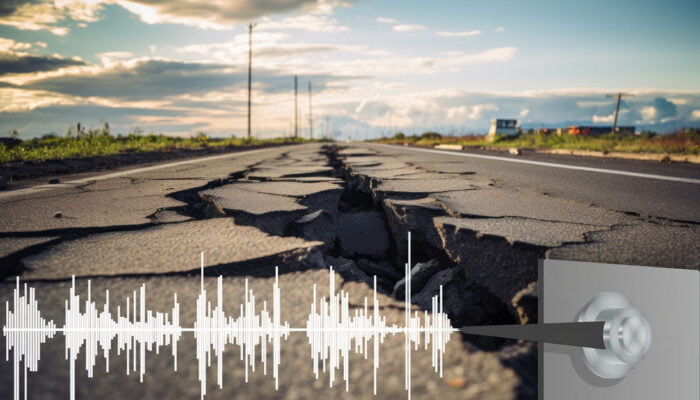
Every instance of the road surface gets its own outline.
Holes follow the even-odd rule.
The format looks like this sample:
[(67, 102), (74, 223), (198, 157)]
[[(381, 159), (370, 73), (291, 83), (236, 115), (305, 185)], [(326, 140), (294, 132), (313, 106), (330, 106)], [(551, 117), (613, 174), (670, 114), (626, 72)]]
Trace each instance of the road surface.
[[(200, 252), (205, 252), (204, 285), (214, 303), (217, 277), (222, 274), (226, 315), (236, 315), (245, 297), (245, 278), (257, 299), (271, 302), (275, 266), (279, 266), (282, 316), (292, 327), (304, 326), (311, 307), (314, 283), (322, 296), (328, 296), (330, 265), (338, 272), (336, 286), (348, 292), (351, 309), (361, 309), (367, 296), (371, 308), (373, 278), (376, 274), (380, 311), (390, 323), (403, 324), (405, 317), (403, 267), (407, 257), (407, 231), (412, 231), (412, 309), (430, 310), (432, 297), (443, 287), (445, 311), (454, 325), (536, 322), (535, 289), (537, 259), (547, 258), (700, 269), (700, 167), (689, 165), (537, 155), (507, 156), (482, 153), (445, 152), (361, 143), (286, 146), (176, 162), (116, 172), (61, 179), (62, 183), (0, 192), (0, 300), (11, 299), (17, 276), (36, 289), (41, 314), (61, 325), (73, 275), (79, 292), (86, 296), (88, 278), (98, 310), (109, 288), (112, 309), (145, 283), (148, 309), (166, 312), (173, 307), (173, 292), (177, 292), (182, 327), (194, 326), (195, 303), (200, 291)], [(446, 346), (443, 379), (432, 371), (430, 350), (412, 351), (412, 398), (511, 399), (536, 398), (536, 350), (534, 344), (454, 335)], [(260, 362), (245, 382), (245, 366), (235, 345), (228, 345), (223, 356), (223, 389), (216, 384), (216, 357), (207, 370), (207, 398), (372, 398), (372, 359), (351, 355), (348, 393), (339, 371), (330, 389), (328, 371), (315, 380), (307, 337), (296, 332), (281, 344), (279, 391), (269, 373), (264, 376)], [(124, 374), (126, 358), (112, 350), (109, 374), (100, 350), (92, 379), (87, 377), (83, 348), (76, 367), (78, 397), (196, 398), (200, 395), (196, 341), (185, 334), (178, 344), (178, 371), (174, 373), (171, 349), (147, 353), (144, 383), (139, 383), (139, 373)], [(69, 397), (69, 364), (64, 357), (64, 341), (60, 334), (42, 345), (38, 372), (29, 372), (29, 397)], [(380, 347), (378, 398), (404, 397), (404, 337), (390, 335)], [(1, 397), (10, 397), (13, 383), (12, 362), (0, 363)]]

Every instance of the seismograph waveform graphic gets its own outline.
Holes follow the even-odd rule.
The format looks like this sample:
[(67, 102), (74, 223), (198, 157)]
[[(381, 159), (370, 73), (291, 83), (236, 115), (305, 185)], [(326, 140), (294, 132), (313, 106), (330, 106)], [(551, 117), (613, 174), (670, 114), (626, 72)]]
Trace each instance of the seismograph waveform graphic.
[(59, 332), (64, 333), (66, 358), (70, 363), (70, 387), (71, 399), (75, 399), (75, 364), (82, 347), (85, 347), (87, 376), (92, 377), (97, 354), (98, 346), (102, 348), (106, 363), (106, 372), (109, 372), (109, 360), (113, 339), (117, 339), (117, 354), (126, 351), (126, 375), (138, 369), (142, 383), (145, 372), (145, 359), (146, 351), (153, 351), (154, 346), (157, 354), (161, 346), (171, 345), (174, 359), (174, 369), (177, 370), (177, 343), (183, 330), (179, 324), (179, 305), (175, 293), (171, 319), (168, 314), (146, 310), (145, 285), (140, 286), (139, 296), (135, 290), (132, 297), (127, 297), (123, 310), (120, 304), (117, 308), (117, 314), (114, 318), (109, 310), (110, 303), (109, 290), (105, 292), (106, 300), (101, 312), (91, 298), (91, 285), (89, 280), (87, 298), (84, 303), (85, 312), (80, 311), (80, 295), (76, 294), (74, 277), (73, 276), (69, 297), (65, 304), (65, 325), (58, 329), (53, 321), (47, 321), (41, 316), (35, 296), (34, 288), (28, 288), (24, 283), (24, 294), (21, 294), (19, 278), (13, 293), (12, 311), (6, 301), (6, 324), (3, 329), (6, 340), (6, 359), (9, 360), (9, 353), (12, 349), (14, 368), (14, 398), (19, 400), (20, 361), (24, 362), (23, 370), (24, 380), (24, 398), (27, 398), (27, 371), (37, 371), (40, 357), (40, 345)]
[(87, 376), (92, 377), (99, 349), (106, 360), (106, 372), (109, 372), (109, 359), (115, 337), (117, 354), (125, 353), (127, 375), (138, 371), (141, 383), (146, 372), (146, 353), (154, 351), (158, 354), (162, 346), (170, 346), (173, 359), (173, 370), (177, 371), (177, 344), (184, 333), (193, 333), (195, 340), (202, 399), (206, 395), (207, 370), (212, 364), (212, 356), (216, 357), (218, 386), (223, 389), (223, 356), (227, 345), (238, 345), (245, 368), (245, 381), (248, 382), (249, 370), (254, 372), (258, 358), (267, 376), (268, 345), (272, 346), (272, 374), (277, 390), (279, 386), (281, 342), (292, 333), (305, 333), (308, 339), (315, 378), (319, 379), (320, 370), (328, 374), (329, 386), (334, 386), (336, 371), (341, 369), (345, 388), (349, 391), (349, 357), (351, 352), (361, 354), (367, 359), (370, 348), (373, 356), (374, 395), (377, 393), (377, 371), (379, 367), (379, 348), (387, 335), (403, 334), (405, 339), (405, 386), (409, 400), (411, 396), (411, 351), (419, 349), (421, 342), (426, 350), (431, 346), (433, 368), (442, 378), (444, 353), (454, 329), (443, 310), (442, 289), (432, 300), (432, 312), (411, 312), (410, 235), (409, 231), (409, 255), (405, 267), (406, 297), (404, 326), (386, 324), (386, 316), (380, 315), (375, 276), (371, 309), (366, 296), (363, 308), (350, 310), (349, 293), (335, 288), (335, 272), (331, 266), (329, 273), (329, 296), (318, 298), (316, 285), (313, 286), (313, 300), (305, 327), (292, 327), (281, 319), (281, 296), (278, 271), (276, 267), (271, 310), (265, 300), (259, 308), (254, 294), (245, 278), (245, 297), (235, 318), (224, 311), (223, 278), (218, 276), (216, 302), (213, 307), (204, 288), (204, 254), (201, 255), (201, 288), (196, 303), (196, 319), (192, 327), (181, 327), (180, 322), (180, 306), (175, 292), (173, 296), (173, 306), (169, 313), (154, 312), (146, 308), (146, 285), (142, 286), (116, 308), (116, 315), (111, 314), (109, 290), (105, 290), (105, 302), (100, 311), (92, 298), (90, 281), (87, 282), (87, 296), (83, 303), (76, 292), (74, 276), (65, 308), (65, 321), (62, 328), (42, 317), (35, 295), (35, 289), (20, 284), (19, 277), (13, 292), (13, 300), (6, 302), (6, 318), (3, 333), (6, 338), (6, 360), (10, 361), (11, 352), (14, 369), (13, 399), (27, 398), (27, 371), (37, 372), (41, 345), (61, 332), (65, 338), (65, 356), (70, 368), (70, 399), (75, 400), (75, 366), (80, 352), (84, 347)]
[(249, 368), (255, 371), (256, 348), (260, 345), (260, 359), (263, 364), (263, 372), (267, 375), (267, 344), (272, 341), (273, 349), (273, 374), (276, 390), (279, 385), (280, 345), (282, 337), (286, 340), (290, 331), (289, 323), (280, 324), (280, 304), (281, 300), (278, 271), (276, 269), (273, 287), (273, 307), (272, 318), (267, 309), (267, 301), (263, 302), (262, 311), (256, 315), (256, 299), (252, 290), (248, 289), (248, 279), (245, 280), (245, 298), (244, 303), (240, 305), (240, 316), (236, 318), (226, 316), (223, 310), (223, 296), (222, 291), (223, 279), (220, 275), (217, 280), (217, 301), (216, 306), (212, 311), (211, 303), (207, 301), (207, 295), (203, 285), (203, 272), (200, 295), (197, 300), (197, 315), (193, 330), (197, 345), (197, 357), (199, 365), (199, 377), (201, 385), (201, 396), (206, 395), (206, 367), (211, 367), (211, 355), (213, 350), (217, 359), (217, 383), (219, 387), (223, 388), (223, 352), (226, 344), (237, 344), (240, 348), (240, 355), (245, 364), (245, 381), (248, 382)]
[(421, 327), (421, 318), (418, 311), (411, 318), (409, 302), (406, 307), (407, 323), (406, 327), (400, 327), (395, 324), (387, 325), (385, 316), (380, 316), (376, 287), (376, 276), (374, 277), (373, 308), (369, 313), (368, 300), (365, 296), (363, 309), (355, 309), (354, 313), (350, 314), (349, 294), (342, 290), (336, 294), (335, 289), (334, 273), (331, 268), (330, 277), (330, 295), (328, 299), (322, 297), (317, 308), (316, 303), (317, 296), (315, 284), (313, 288), (313, 300), (311, 312), (305, 328), (290, 330), (306, 332), (311, 348), (311, 354), (315, 376), (319, 378), (319, 360), (324, 373), (329, 366), (329, 384), (332, 388), (335, 377), (335, 370), (340, 369), (341, 360), (343, 365), (343, 378), (347, 391), (349, 387), (349, 353), (351, 349), (367, 358), (369, 346), (368, 342), (373, 340), (373, 366), (374, 394), (377, 394), (377, 372), (379, 365), (379, 346), (387, 335), (406, 334), (406, 389), (410, 391), (410, 354), (412, 344), (417, 351), (423, 334), (425, 350), (432, 343), (433, 358), (431, 363), (442, 378), (443, 362), (442, 356), (451, 333), (456, 330), (451, 327), (448, 316), (442, 312), (442, 287), (439, 295), (433, 298), (432, 319), (426, 310), (424, 314), (424, 323)]
[(30, 287), (28, 293), (26, 282), (24, 286), (24, 294), (20, 296), (20, 286), (18, 278), (16, 288), (13, 293), (13, 311), (9, 311), (9, 302), (6, 302), (6, 323), (3, 332), (6, 337), (6, 360), (9, 360), (9, 351), (13, 348), (14, 380), (13, 394), (15, 399), (19, 399), (20, 392), (19, 381), (20, 362), (24, 359), (24, 391), (26, 400), (27, 386), (27, 371), (37, 371), (40, 357), (40, 345), (48, 339), (53, 338), (57, 329), (53, 321), (47, 321), (41, 316), (35, 296), (35, 289)]

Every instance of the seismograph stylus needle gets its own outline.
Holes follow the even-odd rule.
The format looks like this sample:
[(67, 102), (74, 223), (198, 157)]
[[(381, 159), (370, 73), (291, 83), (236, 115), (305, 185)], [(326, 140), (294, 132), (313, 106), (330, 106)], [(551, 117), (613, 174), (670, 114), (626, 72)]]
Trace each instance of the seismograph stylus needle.
[(516, 325), (467, 326), (459, 329), (465, 334), (534, 341), (573, 346), (603, 349), (605, 348), (604, 337), (604, 329), (605, 321), (595, 321), (592, 322), (552, 323)]

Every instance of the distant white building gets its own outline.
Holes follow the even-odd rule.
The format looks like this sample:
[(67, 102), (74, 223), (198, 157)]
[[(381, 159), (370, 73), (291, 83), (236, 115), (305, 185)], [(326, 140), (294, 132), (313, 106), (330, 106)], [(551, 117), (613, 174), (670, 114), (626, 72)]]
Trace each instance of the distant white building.
[(517, 123), (517, 119), (491, 119), (491, 123), (488, 135), (488, 137), (493, 137), (496, 135), (507, 135), (512, 136), (518, 134)]

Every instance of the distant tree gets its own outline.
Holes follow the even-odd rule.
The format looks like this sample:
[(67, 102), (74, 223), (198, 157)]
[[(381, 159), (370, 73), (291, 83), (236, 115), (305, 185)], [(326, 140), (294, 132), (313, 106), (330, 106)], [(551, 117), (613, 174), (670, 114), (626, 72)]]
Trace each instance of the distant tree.
[(443, 136), (436, 132), (429, 131), (424, 133), (421, 136), (422, 139), (434, 140), (438, 140), (442, 138), (442, 137)]
[(133, 127), (129, 132), (128, 136), (131, 137), (138, 137), (142, 135), (143, 134), (143, 130), (142, 129), (138, 127)]
[(683, 128), (678, 131), (678, 134), (688, 138), (700, 138), (700, 129), (698, 128)]
[(394, 135), (394, 139), (401, 139), (401, 140), (405, 139), (405, 134), (402, 132), (398, 132)]
[(199, 144), (203, 146), (207, 146), (208, 144), (209, 139), (207, 135), (203, 132), (200, 131), (199, 133), (198, 131), (194, 137), (195, 142), (196, 141), (200, 143)]
[(12, 129), (10, 132), (10, 137), (15, 138), (13, 139), (18, 139), (19, 137), (19, 131), (18, 133), (17, 129)]

